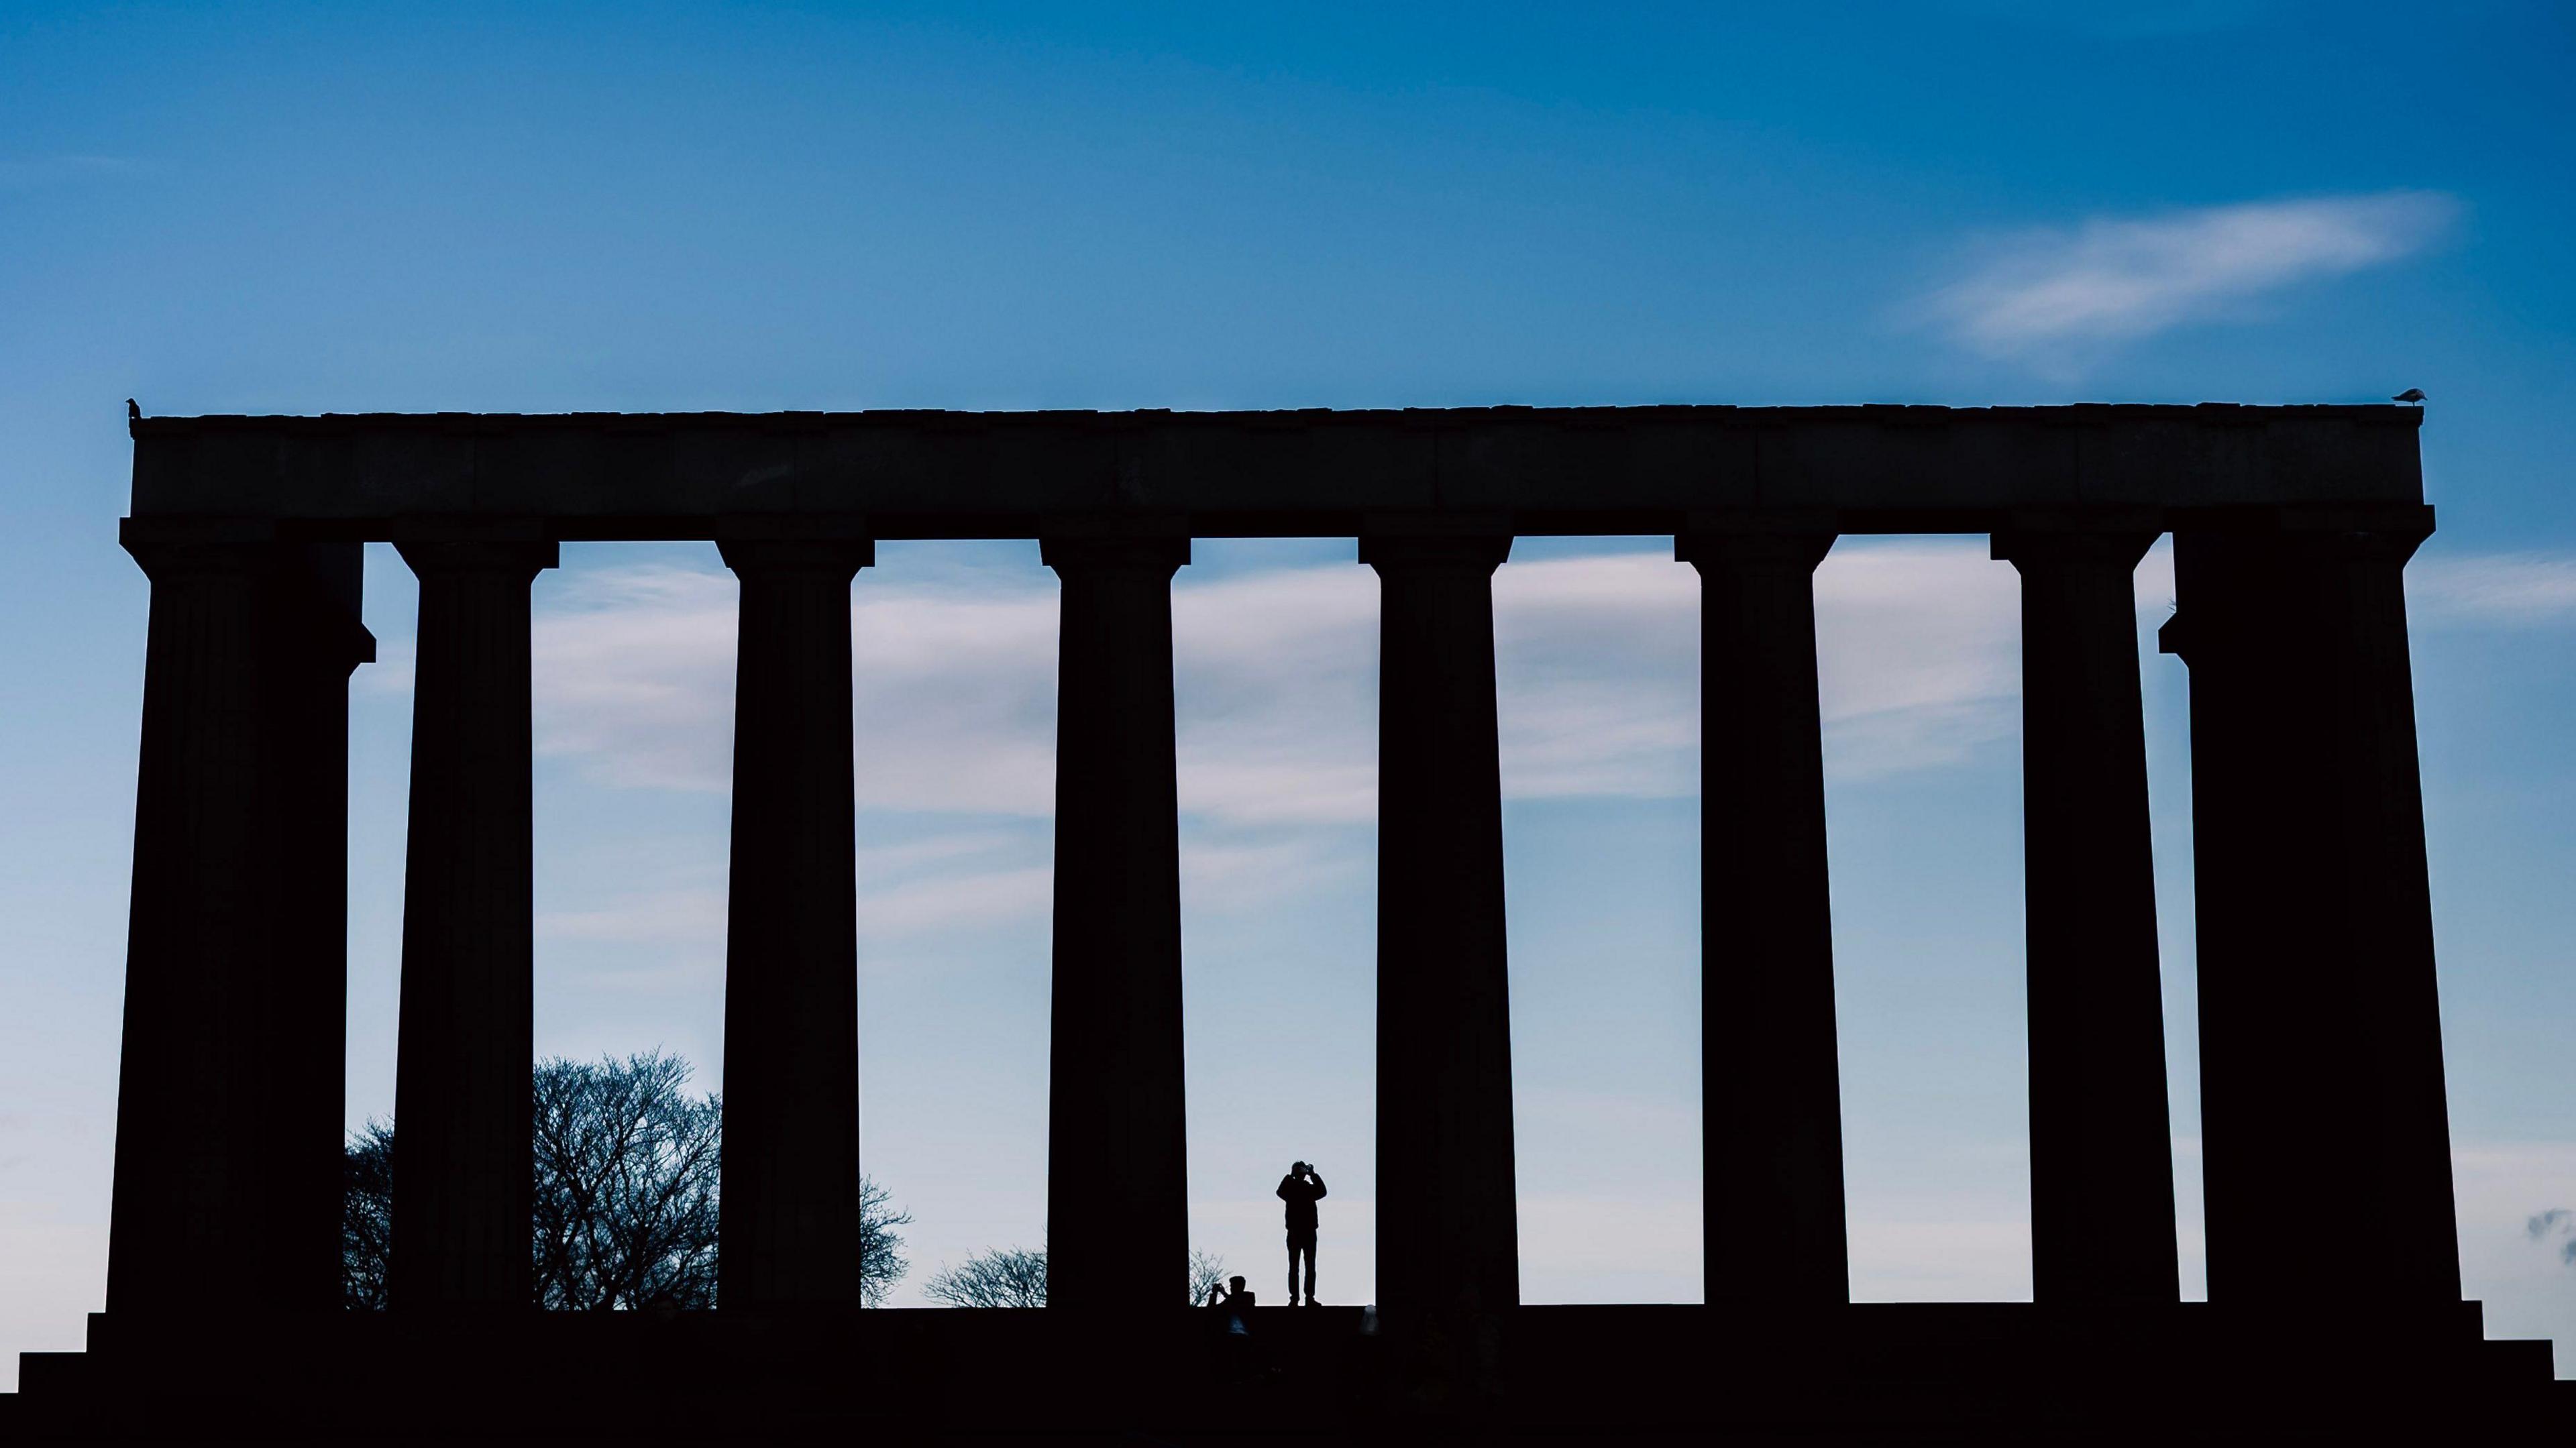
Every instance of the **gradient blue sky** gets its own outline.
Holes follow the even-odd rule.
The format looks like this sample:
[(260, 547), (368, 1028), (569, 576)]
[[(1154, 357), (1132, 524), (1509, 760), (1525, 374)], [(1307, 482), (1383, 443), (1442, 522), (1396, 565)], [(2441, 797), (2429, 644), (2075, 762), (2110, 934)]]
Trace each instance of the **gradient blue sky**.
[[(50, 5), (0, 9), (0, 1029), (0, 1385), (23, 1348), (72, 1347), (101, 1297), (146, 584), (113, 543), (128, 481), (123, 398), (158, 414), (243, 411), (1314, 406), (1681, 402), (2369, 401), (2421, 385), (2437, 534), (2410, 572), (2464, 1268), (2497, 1333), (2576, 1339), (2576, 1257), (2534, 1214), (2576, 1204), (2575, 810), (2565, 722), (2576, 699), (2576, 304), (2572, 25), (2549, 6), (1952, 3), (1897, 7), (1513, 6)], [(1878, 1299), (2028, 1296), (2014, 576), (1974, 539), (1848, 540), (1819, 571), (1854, 1295)], [(1667, 540), (1525, 540), (1499, 579), (1525, 1292), (1531, 1300), (1690, 1300), (1698, 1282), (1695, 617)], [(1371, 1284), (1374, 583), (1345, 540), (1203, 545), (1178, 586), (1194, 1236), (1264, 1284), (1276, 1275), (1275, 1176), (1295, 1156), (1326, 1171), (1325, 1295), (1361, 1301)], [(867, 1168), (914, 1212), (914, 1271), (1041, 1235), (1054, 581), (1020, 545), (889, 545), (857, 585)], [(669, 1045), (718, 1081), (733, 590), (708, 547), (578, 546), (538, 586), (538, 1049), (576, 1054)], [(390, 1110), (413, 588), (397, 559), (372, 550), (367, 611), (384, 653), (354, 684), (349, 1118)], [(2185, 673), (2145, 654), (2186, 1281), (2200, 1283)], [(2161, 547), (2140, 571), (2142, 640), (2172, 596)]]

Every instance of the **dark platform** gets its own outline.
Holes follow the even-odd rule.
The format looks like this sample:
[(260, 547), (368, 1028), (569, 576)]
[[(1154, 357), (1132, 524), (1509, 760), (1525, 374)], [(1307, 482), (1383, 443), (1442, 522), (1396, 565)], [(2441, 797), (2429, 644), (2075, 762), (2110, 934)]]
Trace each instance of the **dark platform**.
[(209, 1312), (199, 1325), (157, 1337), (93, 1315), (89, 1353), (27, 1353), (21, 1396), (0, 1399), (0, 1441), (164, 1440), (741, 1441), (1095, 1440), (1124, 1442), (1733, 1441), (1830, 1443), (2160, 1441), (2551, 1441), (2576, 1415), (2576, 1383), (2553, 1383), (2547, 1342), (2482, 1342), (2476, 1303), (2379, 1325), (2348, 1314), (2329, 1326), (2195, 1304), (2085, 1312), (2017, 1304), (1868, 1305), (1767, 1317), (1694, 1306), (1526, 1307), (1480, 1321), (1374, 1321), (1355, 1308), (1259, 1309), (1250, 1339), (1224, 1342), (1210, 1313), (1089, 1322), (1046, 1311), (886, 1310), (800, 1320), (729, 1313), (535, 1315), (441, 1328), (370, 1314), (251, 1324)]

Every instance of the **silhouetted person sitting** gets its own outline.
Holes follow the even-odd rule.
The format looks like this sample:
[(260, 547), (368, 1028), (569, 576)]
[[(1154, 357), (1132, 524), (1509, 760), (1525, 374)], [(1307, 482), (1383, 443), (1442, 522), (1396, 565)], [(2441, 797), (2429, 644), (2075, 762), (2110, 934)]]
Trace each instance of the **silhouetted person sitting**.
[(1224, 1283), (1211, 1284), (1206, 1305), (1223, 1310), (1226, 1320), (1226, 1331), (1232, 1335), (1248, 1332), (1248, 1322), (1244, 1314), (1255, 1305), (1255, 1295), (1247, 1288), (1243, 1276), (1233, 1276)]
[(1216, 1329), (1210, 1340), (1210, 1367), (1222, 1382), (1238, 1385), (1252, 1381), (1260, 1369), (1255, 1337), (1250, 1333), (1250, 1316), (1256, 1299), (1240, 1275), (1211, 1286), (1206, 1299)]
[(1289, 1306), (1300, 1305), (1301, 1290), (1299, 1271), (1301, 1253), (1305, 1269), (1302, 1290), (1304, 1305), (1319, 1305), (1315, 1297), (1315, 1258), (1318, 1224), (1316, 1202), (1327, 1194), (1326, 1185), (1310, 1164), (1299, 1160), (1278, 1186), (1277, 1195), (1287, 1204), (1285, 1212), (1289, 1269)]

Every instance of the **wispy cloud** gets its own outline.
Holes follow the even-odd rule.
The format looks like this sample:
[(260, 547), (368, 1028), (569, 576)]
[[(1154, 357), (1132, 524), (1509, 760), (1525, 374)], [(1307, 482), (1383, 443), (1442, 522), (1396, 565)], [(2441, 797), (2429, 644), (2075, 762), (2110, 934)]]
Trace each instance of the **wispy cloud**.
[[(1057, 592), (1049, 574), (999, 565), (898, 578), (864, 573), (853, 593), (857, 788), (866, 845), (858, 862), (862, 934), (883, 940), (1042, 918), (1052, 897), (1047, 817), (1053, 809)], [(1184, 814), (1184, 889), (1195, 910), (1249, 908), (1365, 867), (1376, 801), (1378, 586), (1369, 569), (1343, 564), (1180, 581), (1174, 592), (1179, 795)], [(1699, 585), (1695, 574), (1660, 550), (1509, 564), (1495, 581), (1504, 786), (1510, 797), (1685, 797), (1697, 791)], [(2012, 733), (2017, 643), (2015, 577), (1976, 541), (1854, 542), (1839, 547), (1816, 575), (1828, 770), (1845, 782), (1958, 761)], [(536, 747), (601, 786), (720, 793), (730, 785), (736, 586), (724, 571), (659, 563), (565, 571), (541, 595), (533, 633)], [(538, 922), (543, 937), (576, 947), (682, 943), (701, 964), (719, 957), (725, 929), (721, 850), (606, 876), (553, 903)], [(391, 637), (364, 687), (407, 690), (409, 639)]]
[(2138, 218), (2090, 218), (2071, 230), (2050, 230), (2003, 238), (1964, 276), (1928, 297), (1923, 310), (1966, 348), (1998, 358), (2064, 358), (2074, 351), (2240, 314), (2252, 304), (2297, 284), (2386, 264), (2422, 251), (2449, 230), (2461, 207), (2440, 192), (2397, 191), (2237, 204)]
[[(899, 962), (912, 941), (959, 933), (1040, 931), (1051, 904), (1056, 592), (1051, 576), (1024, 565), (863, 576), (853, 592), (859, 806), (858, 927), (872, 958)], [(1376, 793), (1378, 585), (1369, 569), (1339, 564), (1178, 581), (1174, 595), (1184, 899), (1195, 913), (1256, 909), (1367, 869)], [(1698, 790), (1700, 588), (1695, 573), (1660, 549), (1508, 564), (1495, 579), (1504, 787), (1510, 797), (1685, 798)], [(1828, 769), (1838, 787), (1999, 756), (2018, 728), (2018, 577), (1977, 539), (1851, 540), (1840, 543), (1816, 573), (1820, 691)], [(598, 786), (720, 793), (730, 785), (736, 584), (722, 570), (654, 564), (565, 571), (541, 594), (534, 632), (537, 746)], [(548, 946), (600, 984), (638, 992), (702, 986), (721, 972), (727, 911), (722, 845), (637, 851), (617, 867), (562, 876), (536, 923)], [(2428, 556), (2409, 571), (2419, 620), (2469, 628), (2576, 620), (2576, 557), (2536, 554)], [(2173, 591), (2169, 547), (2158, 546), (2137, 572), (2139, 609), (2160, 618)], [(387, 638), (387, 663), (359, 676), (371, 690), (407, 689), (408, 638)], [(1873, 1290), (1901, 1297), (1928, 1286), (1890, 1281)]]
[[(1368, 569), (1343, 564), (1180, 583), (1174, 597), (1182, 809), (1208, 826), (1231, 830), (1368, 822), (1375, 807), (1377, 584)], [(1505, 790), (1514, 797), (1687, 795), (1696, 789), (1698, 582), (1691, 570), (1657, 551), (1509, 564), (1495, 582)], [(853, 597), (857, 784), (862, 809), (1040, 817), (1052, 812), (1056, 605), (1053, 585), (998, 568), (990, 576), (893, 585), (864, 575)], [(1843, 544), (1817, 573), (1821, 682), (1830, 769), (1847, 780), (1949, 762), (2010, 731), (2017, 643), (2014, 577), (1975, 541)], [(571, 574), (535, 619), (535, 735), (540, 754), (567, 758), (600, 784), (719, 792), (730, 785), (735, 587), (723, 572), (660, 564)], [(391, 640), (373, 687), (403, 688), (401, 640)]]
[(1821, 699), (1828, 778), (1856, 781), (1963, 763), (1985, 746), (2009, 739), (2018, 727), (2019, 651), (2019, 575), (1992, 560), (1982, 538), (1933, 542), (1838, 545), (1816, 577)]
[(535, 919), (535, 935), (544, 940), (615, 944), (645, 944), (722, 947), (725, 930), (725, 897), (721, 889), (682, 886), (633, 891), (620, 895), (612, 907), (541, 911)]
[[(1043, 827), (1035, 831), (953, 830), (886, 845), (864, 845), (856, 854), (858, 932), (866, 944), (897, 942), (948, 932), (1018, 926), (1046, 917), (1053, 902), (1052, 853)], [(534, 926), (539, 940), (579, 945), (650, 946), (661, 950), (640, 965), (621, 956), (616, 971), (658, 979), (676, 970), (691, 977), (719, 971), (727, 933), (727, 893), (721, 869), (649, 871), (645, 879), (601, 879), (571, 886), (579, 905), (540, 911)], [(1182, 893), (1195, 909), (1225, 911), (1259, 905), (1356, 869), (1366, 860), (1339, 831), (1289, 830), (1243, 835), (1199, 826), (1185, 838), (1181, 863)]]
[[(2576, 555), (2540, 552), (2486, 553), (2428, 552), (2409, 564), (2404, 574), (2410, 615), (2416, 625), (2452, 629), (2528, 629), (2576, 625)], [(2151, 548), (2136, 571), (2136, 598), (2138, 610), (2161, 622), (2178, 598), (2169, 539)]]
[[(900, 940), (965, 927), (991, 926), (1043, 916), (1052, 900), (1051, 864), (1043, 833), (967, 829), (938, 832), (891, 844), (864, 846), (856, 854), (858, 929), (866, 940)], [(709, 970), (722, 958), (727, 929), (727, 892), (721, 866), (648, 871), (642, 879), (591, 882), (578, 907), (541, 911), (535, 931), (542, 941), (671, 947)]]
[[(1179, 582), (1174, 596), (1180, 802), (1206, 836), (1246, 850), (1270, 848), (1269, 830), (1368, 823), (1375, 810), (1377, 583), (1366, 568), (1339, 564)], [(863, 575), (853, 599), (858, 804), (861, 809), (1037, 820), (1052, 813), (1057, 595), (1047, 574), (996, 568), (901, 584)], [(1658, 550), (1508, 564), (1495, 580), (1504, 787), (1511, 797), (1684, 797), (1697, 789), (1699, 589), (1695, 574)], [(1845, 541), (1816, 572), (1821, 699), (1830, 772), (1845, 783), (1960, 762), (2013, 733), (2018, 693), (2018, 596), (2014, 572), (1989, 561), (1983, 540)], [(722, 571), (658, 564), (569, 574), (535, 620), (537, 746), (603, 784), (720, 792), (730, 786), (735, 584)], [(2408, 571), (2418, 618), (2429, 623), (2517, 627), (2576, 620), (2576, 556), (2524, 553), (2426, 557)], [(2159, 614), (2173, 596), (2169, 551), (2160, 545), (2139, 568), (2139, 607)], [(387, 640), (388, 665), (362, 676), (373, 688), (404, 688), (408, 639)], [(901, 849), (988, 855), (994, 841), (971, 832)], [(889, 857), (870, 878), (908, 878), (915, 872)]]
[(2427, 557), (2408, 568), (2409, 596), (2418, 616), (2426, 621), (2529, 626), (2576, 621), (2576, 557), (2537, 553)]

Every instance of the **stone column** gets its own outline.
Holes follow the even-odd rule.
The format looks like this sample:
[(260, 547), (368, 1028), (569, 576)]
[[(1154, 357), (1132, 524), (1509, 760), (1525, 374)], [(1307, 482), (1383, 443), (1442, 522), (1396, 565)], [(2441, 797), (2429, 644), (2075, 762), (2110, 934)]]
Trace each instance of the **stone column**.
[(346, 679), (374, 648), (359, 620), (359, 545), (278, 543), (268, 525), (126, 522), (125, 544), (152, 579), (110, 1246), (108, 1308), (121, 1315), (201, 1312), (209, 1302), (278, 1312), (336, 1308), (345, 995)]
[(1190, 553), (1187, 538), (1084, 538), (1044, 539), (1041, 555), (1061, 580), (1048, 1212), (1048, 1301), (1051, 1308), (1079, 1311), (1170, 1309), (1187, 1277), (1188, 1240), (1182, 957), (1179, 891), (1170, 579)]
[(1516, 1192), (1491, 574), (1509, 553), (1508, 536), (1363, 536), (1359, 556), (1381, 576), (1381, 747), (1379, 765), (1377, 1300), (1393, 1310), (1492, 1310), (1518, 1302)]
[(2409, 1305), (2458, 1299), (2460, 1284), (2402, 568), (2433, 522), (2429, 507), (2289, 511), (2176, 528), (2178, 612), (2161, 637), (2190, 667), (2206, 1224), (2212, 1300)]
[(1849, 1300), (1828, 869), (1812, 575), (1835, 538), (1828, 520), (1791, 519), (1774, 525), (1684, 532), (1675, 553), (1702, 574), (1704, 1266), (1707, 1300), (1803, 1307)]
[(2030, 1140), (2035, 1296), (2043, 1303), (2089, 1300), (2175, 1301), (2179, 1295), (2171, 1156), (2133, 575), (2156, 530), (2092, 531), (2041, 523), (1994, 535), (1993, 555), (2016, 566), (2022, 578), (2023, 728)]
[(523, 1309), (531, 1302), (532, 836), (530, 588), (537, 571), (555, 564), (556, 545), (529, 541), (411, 539), (397, 545), (420, 581), (397, 1069), (391, 1301), (397, 1310)]
[(726, 994), (719, 1306), (737, 1311), (816, 1303), (856, 1306), (860, 1298), (860, 1141), (856, 963), (851, 581), (873, 556), (866, 539), (724, 540), (722, 555), (741, 580)]

